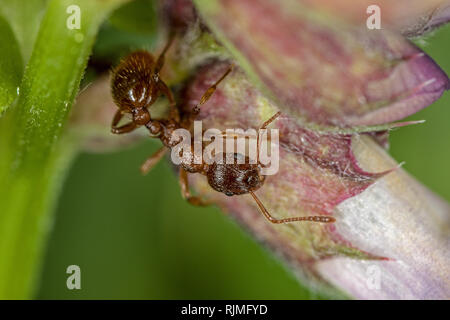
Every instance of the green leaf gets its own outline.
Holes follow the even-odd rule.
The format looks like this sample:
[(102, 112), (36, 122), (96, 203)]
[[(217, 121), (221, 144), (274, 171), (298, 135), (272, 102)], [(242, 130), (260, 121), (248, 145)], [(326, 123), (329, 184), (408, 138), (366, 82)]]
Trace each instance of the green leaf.
[(9, 105), (14, 101), (18, 94), (18, 89), (22, 75), (22, 70), (23, 70), (21, 54), (15, 37), (7, 21), (5, 21), (0, 15), (0, 33), (2, 40), (0, 43), (0, 115), (4, 112)]
[(0, 0), (0, 13), (9, 23), (15, 35), (20, 46), (23, 60), (26, 63), (29, 59), (39, 28), (48, 0)]
[[(100, 24), (112, 10), (125, 0), (52, 0), (48, 4), (29, 63), (25, 71), (17, 104), (8, 110), (0, 120), (0, 201), (0, 280), (0, 298), (29, 298), (35, 285), (35, 278), (41, 258), (43, 246), (51, 223), (51, 212), (66, 167), (76, 149), (73, 143), (60, 139), (70, 109), (72, 105), (96, 35)], [(71, 29), (67, 27), (67, 20), (72, 14), (67, 12), (67, 8), (74, 5), (79, 6), (81, 14), (81, 29)]]
[(82, 87), (92, 82), (98, 76), (103, 73), (108, 72), (113, 65), (117, 65), (122, 58), (131, 52), (139, 49), (152, 50), (157, 40), (158, 24), (158, 19), (155, 1), (145, 0), (136, 0), (119, 7), (102, 26), (99, 31), (97, 40), (94, 45), (93, 51), (85, 77), (82, 83)]

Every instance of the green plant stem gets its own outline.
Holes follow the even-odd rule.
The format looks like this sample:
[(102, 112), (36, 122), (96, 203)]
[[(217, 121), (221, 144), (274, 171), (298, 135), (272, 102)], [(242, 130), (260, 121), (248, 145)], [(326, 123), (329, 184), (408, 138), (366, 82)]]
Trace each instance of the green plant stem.
[[(126, 0), (54, 0), (49, 2), (45, 15), (41, 24), (34, 48), (20, 87), (20, 94), (16, 105), (8, 110), (0, 122), (0, 299), (31, 298), (46, 236), (52, 223), (51, 213), (63, 174), (76, 150), (76, 144), (60, 139), (66, 120), (79, 86), (99, 25), (110, 11)], [(66, 10), (71, 5), (77, 5), (81, 10), (81, 29), (70, 29), (65, 26), (70, 14)]]

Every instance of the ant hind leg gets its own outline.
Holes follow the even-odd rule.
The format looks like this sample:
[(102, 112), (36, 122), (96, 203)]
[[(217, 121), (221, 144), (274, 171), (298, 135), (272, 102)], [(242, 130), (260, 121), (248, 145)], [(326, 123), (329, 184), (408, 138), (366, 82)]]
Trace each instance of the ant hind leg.
[(181, 192), (184, 199), (185, 199), (190, 203), (197, 206), (206, 206), (210, 205), (210, 203), (201, 199), (201, 198), (196, 196), (192, 196), (189, 190), (189, 186), (187, 177), (187, 173), (184, 169), (180, 167), (179, 176), (179, 180), (181, 188)]
[(151, 156), (142, 164), (140, 169), (142, 174), (144, 175), (148, 173), (163, 157), (167, 152), (169, 150), (165, 147), (162, 147), (155, 153)]
[(328, 216), (313, 216), (293, 217), (289, 218), (277, 219), (271, 216), (270, 214), (259, 199), (254, 193), (255, 192), (250, 191), (250, 193), (256, 202), (260, 210), (267, 220), (268, 220), (272, 223), (276, 224), (280, 224), (293, 222), (304, 221), (314, 222), (327, 223), (332, 223), (336, 221), (334, 217)]

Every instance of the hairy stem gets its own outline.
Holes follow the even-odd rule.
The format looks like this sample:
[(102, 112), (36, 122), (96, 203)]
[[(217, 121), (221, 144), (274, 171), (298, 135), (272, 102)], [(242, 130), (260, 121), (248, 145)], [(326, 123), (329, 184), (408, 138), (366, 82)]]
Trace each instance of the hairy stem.
[[(55, 0), (49, 2), (45, 15), (41, 24), (34, 48), (20, 87), (20, 94), (16, 105), (3, 116), (0, 122), (0, 259), (0, 299), (9, 298), (29, 298), (32, 293), (36, 272), (41, 259), (43, 245), (52, 220), (51, 211), (62, 175), (76, 150), (76, 144), (60, 139), (70, 109), (78, 89), (99, 25), (109, 12), (125, 0)], [(67, 8), (74, 5), (80, 9), (80, 28), (67, 28), (67, 21), (74, 11), (68, 13)]]

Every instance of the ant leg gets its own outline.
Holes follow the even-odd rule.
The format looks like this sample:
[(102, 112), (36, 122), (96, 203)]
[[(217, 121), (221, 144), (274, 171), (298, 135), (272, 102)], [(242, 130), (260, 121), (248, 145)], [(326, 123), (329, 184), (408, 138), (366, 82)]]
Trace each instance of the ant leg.
[(180, 167), (179, 176), (179, 180), (181, 188), (181, 192), (184, 199), (185, 199), (190, 203), (197, 206), (207, 206), (211, 203), (205, 201), (200, 198), (196, 196), (192, 196), (189, 190), (188, 180), (187, 177), (187, 173), (184, 169)]
[(260, 143), (260, 130), (265, 129), (266, 129), (268, 125), (269, 125), (280, 116), (281, 112), (277, 112), (277, 113), (267, 120), (262, 124), (258, 131), (257, 140), (257, 160), (259, 164)]
[(136, 129), (137, 127), (135, 123), (134, 122), (130, 122), (130, 123), (124, 125), (120, 127), (119, 127), (112, 128), (111, 132), (114, 134), (121, 134), (128, 133)]
[(117, 125), (122, 118), (123, 116), (123, 112), (122, 114), (121, 110), (118, 110), (115, 115), (112, 122), (111, 128), (111, 132), (114, 134), (121, 134), (130, 132), (136, 129), (136, 124), (133, 122), (131, 122), (120, 127), (117, 127)]
[(119, 123), (123, 116), (124, 115), (121, 110), (117, 110), (113, 118), (113, 119), (112, 123), (111, 128), (116, 128), (118, 123)]
[(260, 130), (262, 129), (266, 129), (266, 127), (279, 117), (281, 114), (281, 112), (279, 111), (266, 121), (263, 124), (260, 128)]
[(143, 175), (147, 174), (163, 157), (167, 152), (169, 150), (165, 147), (162, 147), (155, 153), (151, 156), (141, 165), (140, 170)]
[(168, 99), (170, 103), (170, 106), (173, 107), (176, 105), (176, 101), (175, 100), (172, 92), (168, 86), (161, 80), (159, 80), (158, 83), (158, 88)]
[(170, 118), (175, 119), (179, 122), (179, 113), (177, 108), (176, 107), (176, 102), (174, 98), (173, 94), (170, 88), (161, 80), (159, 80), (157, 86), (158, 84), (158, 90), (162, 92), (168, 99), (170, 104), (170, 115), (169, 113)]
[(280, 219), (277, 219), (271, 216), (270, 214), (259, 199), (258, 198), (251, 190), (250, 193), (256, 202), (260, 210), (266, 218), (268, 220), (272, 223), (276, 224), (280, 224), (301, 221), (319, 222), (324, 223), (332, 223), (336, 221), (334, 217), (328, 216), (312, 216), (296, 217)]
[(200, 110), (200, 108), (203, 104), (207, 102), (216, 90), (217, 87), (224, 78), (231, 72), (234, 67), (234, 64), (231, 64), (226, 71), (219, 80), (216, 81), (213, 85), (208, 88), (201, 98), (199, 103), (194, 107), (193, 112), (195, 115), (199, 114)]
[(176, 33), (171, 32), (170, 36), (169, 34), (169, 39), (163, 50), (160, 54), (157, 60), (155, 65), (154, 72), (155, 75), (159, 75), (159, 73), (161, 70), (164, 64), (165, 60), (165, 55), (168, 50), (173, 42), (175, 34)]
[(154, 75), (157, 80), (158, 87), (157, 90), (162, 92), (168, 99), (170, 103), (170, 109), (171, 107), (170, 113), (171, 117), (178, 118), (178, 113), (175, 107), (176, 103), (172, 92), (168, 86), (159, 78), (159, 73), (164, 65), (165, 59), (165, 55), (168, 50), (173, 42), (175, 34), (174, 32), (170, 32), (169, 39), (166, 45), (163, 50), (160, 54), (155, 64)]
[(226, 139), (229, 138), (237, 139), (241, 138), (248, 139), (254, 139), (254, 137), (250, 135), (243, 133), (237, 132), (229, 133), (225, 130), (223, 131), (222, 131), (220, 135), (224, 138)]

